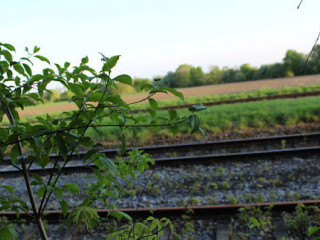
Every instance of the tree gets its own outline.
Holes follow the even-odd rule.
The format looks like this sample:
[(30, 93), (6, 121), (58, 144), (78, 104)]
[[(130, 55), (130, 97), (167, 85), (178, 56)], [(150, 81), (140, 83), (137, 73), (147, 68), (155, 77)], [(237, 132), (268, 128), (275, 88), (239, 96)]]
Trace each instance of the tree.
[(51, 89), (53, 90), (48, 90), (48, 91), (44, 93), (43, 99), (49, 102), (55, 102), (60, 101), (61, 97), (61, 94), (59, 89)]
[(254, 73), (258, 70), (256, 67), (252, 67), (247, 63), (242, 65), (241, 64), (240, 71), (244, 76), (244, 81), (251, 80), (253, 80)]
[(196, 86), (203, 85), (205, 80), (205, 76), (201, 67), (192, 67), (190, 70), (190, 82), (191, 86)]
[[(28, 56), (13, 61), (14, 46), (0, 43), (0, 122), (6, 116), (10, 123), (7, 127), (0, 127), (0, 153), (10, 152), (10, 164), (17, 169), (23, 177), (30, 201), (25, 201), (13, 195), (13, 186), (0, 186), (8, 191), (8, 195), (0, 196), (0, 211), (14, 210), (18, 216), (21, 210), (29, 213), (38, 225), (40, 235), (42, 239), (48, 239), (46, 231), (43, 223), (44, 213), (54, 194), (59, 200), (59, 205), (67, 219), (66, 223), (67, 227), (74, 223), (78, 228), (85, 227), (85, 231), (90, 231), (100, 221), (95, 207), (97, 201), (103, 201), (108, 196), (118, 197), (121, 195), (119, 179), (127, 181), (129, 176), (135, 176), (135, 171), (143, 172), (153, 160), (137, 151), (130, 154), (129, 160), (118, 158), (114, 161), (107, 158), (100, 151), (99, 147), (90, 136), (86, 134), (90, 127), (100, 135), (102, 127), (118, 127), (121, 133), (119, 137), (122, 143), (120, 149), (122, 155), (126, 150), (125, 131), (135, 131), (139, 127), (167, 126), (175, 131), (180, 122), (188, 122), (192, 128), (191, 132), (201, 131), (199, 118), (194, 114), (205, 107), (193, 106), (188, 116), (179, 116), (177, 112), (169, 109), (168, 118), (157, 118), (156, 113), (158, 105), (152, 96), (159, 92), (170, 93), (182, 99), (183, 95), (174, 89), (166, 87), (161, 87), (156, 83), (144, 86), (150, 92), (144, 100), (148, 100), (150, 104), (149, 112), (150, 118), (137, 119), (132, 113), (130, 106), (135, 103), (125, 103), (118, 94), (114, 94), (109, 89), (114, 87), (118, 82), (132, 87), (132, 80), (130, 76), (123, 74), (112, 78), (112, 70), (119, 60), (119, 56), (114, 56), (109, 58), (102, 55), (102, 67), (99, 72), (88, 66), (88, 57), (82, 58), (80, 64), (69, 71), (70, 64), (66, 62), (62, 65), (54, 64), (56, 69), (44, 68), (41, 74), (33, 74), (30, 66), (36, 58), (51, 65), (47, 58), (38, 54), (40, 49), (36, 46), (31, 53), (26, 47)], [(49, 115), (37, 117), (38, 122), (33, 124), (21, 122), (19, 116), (18, 108), (22, 109), (27, 105), (34, 105), (43, 102), (42, 98), (48, 90), (47, 85), (51, 82), (58, 82), (74, 94), (70, 100), (78, 107), (74, 111), (62, 114), (62, 118), (54, 119)], [(79, 190), (78, 186), (73, 183), (59, 185), (59, 181), (72, 154), (77, 152), (79, 147), (84, 148), (87, 152), (83, 160), (84, 165), (94, 164), (92, 170), (97, 179), (96, 183), (89, 187), (87, 194), (79, 206), (71, 206), (64, 198), (66, 192), (73, 194)], [(111, 211), (110, 216), (118, 220), (127, 219), (130, 223), (121, 230), (115, 230), (110, 234), (111, 238), (119, 239), (128, 238), (135, 234), (140, 238), (151, 235), (161, 236), (161, 231), (154, 230), (155, 223), (161, 229), (171, 223), (165, 219), (159, 220), (151, 218), (147, 219), (150, 224), (143, 222), (139, 225), (135, 224), (129, 216), (120, 212)], [(30, 175), (30, 168), (37, 164), (44, 172), (49, 163), (57, 172), (52, 171), (45, 179), (37, 174)], [(8, 232), (7, 239), (15, 237), (16, 233), (10, 224), (0, 225), (0, 232)], [(134, 230), (141, 225), (147, 231), (143, 232)], [(48, 156), (53, 152), (59, 157), (53, 160)], [(4, 163), (3, 154), (0, 154), (0, 163)], [(109, 119), (112, 123), (105, 124), (103, 119)]]
[(303, 75), (303, 68), (306, 58), (304, 54), (302, 53), (298, 53), (297, 51), (293, 50), (288, 50), (283, 60), (287, 71), (292, 71), (296, 77), (297, 76)]
[(163, 78), (160, 83), (159, 85), (162, 86), (174, 87), (175, 85), (175, 73), (171, 71), (169, 71)]
[(320, 72), (320, 46), (319, 44), (315, 46), (310, 57), (309, 63), (305, 65), (305, 72), (311, 74), (319, 74)]
[(172, 87), (186, 87), (191, 86), (190, 71), (192, 68), (192, 66), (187, 64), (182, 64), (176, 69), (175, 73), (174, 82), (172, 83)]
[(133, 85), (134, 89), (138, 92), (141, 91), (141, 87), (142, 87), (147, 84), (151, 84), (151, 80), (147, 78), (134, 78), (133, 81)]
[(223, 83), (225, 83), (234, 82), (235, 80), (235, 76), (237, 72), (236, 70), (227, 68), (223, 68), (223, 73), (221, 78)]
[(217, 66), (214, 65), (209, 67), (209, 71), (206, 75), (206, 80), (208, 84), (212, 84), (221, 83), (222, 79), (222, 73), (223, 73), (221, 69)]

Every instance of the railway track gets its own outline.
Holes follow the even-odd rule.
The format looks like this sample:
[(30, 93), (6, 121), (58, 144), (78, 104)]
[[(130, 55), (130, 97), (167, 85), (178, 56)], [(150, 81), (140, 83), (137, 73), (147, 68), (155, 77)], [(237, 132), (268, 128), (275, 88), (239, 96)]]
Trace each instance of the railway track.
[[(198, 239), (211, 239), (222, 240), (229, 239), (230, 235), (230, 229), (241, 209), (261, 209), (258, 211), (266, 212), (266, 215), (273, 216), (266, 224), (274, 227), (267, 229), (270, 233), (264, 233), (265, 229), (256, 230), (260, 233), (264, 234), (264, 239), (280, 239), (288, 234), (288, 228), (284, 227), (286, 223), (278, 217), (284, 214), (293, 216), (298, 205), (311, 206), (318, 207), (320, 203), (319, 199), (314, 201), (301, 201), (279, 202), (270, 202), (255, 204), (218, 205), (208, 206), (194, 206), (182, 207), (160, 208), (147, 208), (139, 209), (135, 208), (127, 209), (114, 209), (116, 210), (100, 209), (96, 211), (101, 218), (103, 222), (108, 223), (108, 219), (110, 211), (120, 211), (129, 215), (135, 220), (144, 219), (150, 216), (157, 218), (165, 217), (179, 224), (178, 229), (174, 228), (173, 232), (168, 228), (164, 228), (164, 233), (165, 239), (169, 239), (176, 234), (184, 234), (184, 238), (188, 236), (181, 228), (189, 223), (189, 227), (194, 226), (194, 222), (200, 222), (199, 229), (193, 231), (194, 236), (198, 236)], [(61, 211), (47, 211), (45, 215), (45, 220), (50, 227), (49, 231), (56, 228), (52, 226), (62, 223), (66, 218)], [(18, 220), (15, 212), (1, 212), (0, 217), (5, 217), (12, 221), (25, 221), (32, 222), (31, 213), (21, 213)], [(101, 229), (89, 234), (96, 239), (105, 239), (106, 233), (108, 233), (108, 229)], [(56, 234), (56, 240), (62, 235), (65, 240), (67, 229), (61, 229), (58, 233), (52, 233), (48, 236)], [(249, 211), (247, 218), (252, 217), (259, 218), (259, 216), (252, 216)], [(207, 224), (207, 229), (203, 229), (204, 223)], [(199, 238), (199, 237), (206, 233), (206, 236)], [(251, 235), (253, 235), (251, 230)]]
[[(221, 193), (225, 195), (238, 191), (239, 186), (237, 182), (242, 182), (247, 190), (238, 193), (244, 195), (251, 191), (253, 195), (269, 195), (263, 190), (272, 191), (278, 187), (290, 191), (300, 192), (303, 199), (314, 199), (309, 197), (298, 188), (290, 189), (291, 183), (283, 186), (276, 183), (273, 189), (262, 183), (260, 187), (246, 185), (246, 181), (252, 182), (261, 178), (279, 178), (280, 182), (288, 178), (290, 173), (293, 172), (293, 176), (306, 175), (306, 180), (298, 179), (293, 180), (298, 182), (293, 185), (300, 185), (312, 192), (318, 187), (312, 188), (307, 184), (320, 170), (316, 168), (320, 149), (318, 142), (320, 133), (312, 133), (303, 135), (279, 136), (255, 139), (236, 140), (206, 143), (146, 147), (141, 149), (153, 156), (160, 156), (164, 151), (171, 152), (180, 152), (184, 153), (196, 150), (203, 153), (209, 148), (218, 149), (232, 145), (232, 148), (247, 149), (247, 145), (254, 146), (256, 151), (195, 155), (172, 157), (162, 157), (155, 158), (155, 169), (162, 168), (159, 182), (173, 182), (174, 187), (170, 189), (167, 185), (159, 188), (166, 190), (159, 195), (165, 195), (168, 201), (172, 201), (172, 205), (167, 202), (159, 205), (173, 206), (177, 206), (177, 201), (170, 198), (176, 194), (175, 189), (180, 189), (176, 198), (181, 199), (186, 196), (191, 199), (193, 195), (198, 199), (208, 195), (202, 188), (205, 182), (209, 183), (229, 181), (230, 187), (219, 185), (217, 189), (209, 187), (209, 196)], [(207, 206), (173, 207), (149, 207), (145, 202), (137, 207), (127, 207), (120, 204), (121, 210), (135, 218), (146, 217), (151, 212), (157, 217), (179, 217), (189, 211), (193, 212), (192, 218), (222, 218), (235, 216), (239, 209), (245, 207), (267, 207), (273, 205), (272, 212), (287, 211), (293, 211), (298, 202), (307, 205), (316, 205), (320, 204), (319, 200), (299, 201), (289, 201), (285, 198), (277, 198), (275, 203), (256, 203), (224, 204), (225, 200), (218, 200), (218, 205), (211, 206), (206, 199), (202, 202)], [(92, 168), (73, 165), (64, 169), (71, 179), (83, 179)], [(53, 223), (61, 220), (61, 212), (52, 210), (47, 212), (47, 221)], [(0, 178), (5, 179), (10, 182), (11, 177), (17, 177), (17, 172), (11, 169), (0, 171)], [(193, 190), (183, 190), (182, 185), (190, 185), (199, 180), (201, 185), (197, 186), (199, 193), (194, 194)], [(192, 169), (184, 178), (177, 170), (181, 166)], [(180, 184), (176, 183), (165, 175), (170, 171), (169, 176), (179, 175), (174, 179), (185, 178)], [(105, 150), (104, 153), (109, 157), (116, 155), (118, 150)], [(221, 234), (219, 222), (214, 231), (217, 236)], [(220, 175), (216, 171), (222, 164), (225, 172)], [(271, 165), (269, 171), (260, 169), (266, 163)], [(14, 213), (3, 213), (10, 219), (15, 220)], [(108, 215), (108, 210), (99, 210), (99, 215), (104, 216)], [(44, 174), (43, 169), (30, 169), (35, 173)], [(150, 193), (145, 193), (148, 200), (155, 189), (149, 189)], [(308, 170), (300, 169), (294, 166), (309, 166)], [(79, 156), (73, 156), (75, 161), (85, 154), (80, 152)], [(282, 168), (288, 172), (282, 170), (280, 164), (284, 161), (288, 162)], [(126, 197), (125, 202), (136, 201), (132, 198)], [(234, 176), (227, 178), (229, 172), (233, 170)], [(274, 149), (274, 146), (283, 147), (285, 142), (285, 149)], [(249, 168), (239, 175), (239, 170)], [(150, 184), (156, 186), (158, 182), (150, 182)], [(21, 218), (29, 220), (27, 214)], [(315, 199), (320, 199), (319, 195), (315, 194)], [(253, 171), (262, 172), (253, 175)], [(200, 180), (196, 173), (201, 173)], [(54, 171), (48, 167), (47, 172)], [(268, 145), (274, 145), (270, 150)], [(307, 160), (313, 155), (313, 160)], [(146, 182), (139, 182), (143, 186)], [(159, 196), (152, 196), (159, 200)], [(192, 176), (196, 178), (193, 183)], [(172, 196), (167, 192), (173, 192)], [(155, 202), (152, 206), (158, 206)], [(271, 199), (266, 197), (267, 202)], [(292, 148), (297, 145), (301, 147)], [(83, 174), (78, 176), (77, 173)], [(243, 180), (240, 175), (244, 176)], [(58, 156), (50, 156), (54, 158)]]
[[(190, 196), (194, 197), (194, 201), (207, 204), (244, 203), (271, 201), (306, 200), (317, 199), (320, 194), (320, 190), (318, 186), (320, 166), (319, 161), (320, 146), (312, 146), (288, 149), (278, 149), (248, 152), (182, 156), (166, 158), (155, 158), (155, 164), (152, 169), (141, 175), (137, 175), (137, 181), (125, 188), (124, 195), (116, 204), (121, 207), (171, 206), (184, 205)], [(72, 161), (63, 169), (64, 173), (61, 185), (68, 182), (74, 182), (85, 192), (89, 185), (94, 183), (95, 178), (92, 174), (94, 165), (86, 166), (74, 164), (78, 161)], [(1, 169), (0, 180), (3, 185), (10, 184), (14, 180), (15, 184), (14, 189), (21, 189), (17, 192), (22, 198), (24, 194), (18, 182), (23, 180), (17, 169)], [(31, 173), (36, 173), (45, 178), (46, 174), (57, 171), (49, 167), (45, 169), (37, 168), (30, 169)], [(145, 197), (141, 203), (137, 199), (140, 193)], [(48, 209), (55, 209), (54, 203)], [(168, 198), (160, 198), (161, 194)], [(146, 191), (142, 190), (146, 187)]]
[[(212, 102), (207, 102), (203, 103), (206, 107), (213, 106), (227, 104), (231, 104), (247, 102), (259, 101), (268, 100), (284, 99), (293, 98), (307, 97), (318, 96), (320, 95), (320, 91), (315, 91), (313, 92), (295, 93), (291, 94), (287, 94), (275, 95), (260, 97), (251, 97), (240, 99), (225, 100)], [(195, 104), (183, 104), (185, 105), (181, 105), (164, 107), (159, 108), (159, 110), (177, 109), (184, 108), (188, 108)], [(140, 112), (145, 110), (135, 110), (132, 112)]]
[[(195, 165), (199, 164), (208, 165), (215, 163), (226, 161), (231, 161), (235, 160), (245, 162), (252, 161), (257, 158), (275, 160), (273, 159), (286, 158), (292, 156), (296, 157), (301, 156), (319, 155), (320, 150), (320, 146), (315, 146), (311, 147), (306, 147), (290, 149), (272, 150), (250, 152), (234, 153), (218, 154), (204, 155), (188, 156), (182, 157), (160, 158), (153, 159), (155, 163), (155, 166), (168, 166), (191, 165), (189, 164)], [(63, 172), (91, 172), (92, 168), (96, 168), (95, 164), (85, 165), (73, 164), (71, 165), (67, 165), (63, 170)], [(47, 174), (52, 172), (56, 172), (59, 170), (49, 167), (43, 169), (39, 167), (35, 167), (30, 169), (30, 173)], [(0, 175), (15, 175), (21, 171), (14, 168), (4, 169), (0, 170)]]
[[(213, 205), (201, 206), (173, 207), (149, 208), (131, 208), (108, 210), (110, 209), (98, 209), (97, 212), (100, 217), (108, 217), (111, 210), (112, 211), (120, 211), (125, 213), (129, 215), (134, 219), (145, 218), (149, 216), (153, 216), (158, 218), (165, 217), (169, 218), (179, 216), (190, 213), (197, 218), (209, 218), (216, 217), (220, 216), (233, 215), (237, 214), (240, 208), (251, 207), (258, 207), (262, 209), (266, 209), (270, 210), (274, 212), (279, 212), (286, 211), (290, 212), (294, 211), (298, 204), (302, 204), (306, 206), (320, 205), (320, 200), (309, 200), (305, 201), (299, 201), (277, 202), (256, 203), (246, 204)], [(62, 211), (55, 210), (57, 211), (46, 211), (44, 218), (49, 222), (60, 222), (65, 218)], [(15, 212), (0, 212), (0, 217), (5, 217), (11, 220), (18, 220)], [(32, 218), (32, 213), (21, 212), (19, 218), (21, 219), (25, 219), (30, 221)]]
[[(170, 161), (172, 162), (183, 162), (184, 157), (189, 163), (191, 159), (209, 159), (207, 158), (223, 159), (247, 155), (255, 156), (263, 154), (287, 154), (294, 153), (296, 148), (297, 153), (309, 151), (313, 151), (313, 148), (317, 149), (316, 146), (320, 146), (320, 132), (313, 132), (315, 133), (297, 134), (258, 138), (238, 139), (234, 140), (216, 141), (197, 143), (166, 145), (142, 147), (137, 148), (149, 154), (154, 158), (157, 163)], [(101, 150), (107, 157), (111, 158), (119, 155), (119, 149)], [(73, 154), (69, 156), (68, 160), (81, 160), (85, 156), (86, 152), (80, 152), (77, 154)], [(53, 161), (61, 158), (55, 154), (51, 154), (49, 158)], [(10, 159), (5, 157), (4, 162), (8, 164), (10, 163)], [(182, 157), (170, 158), (171, 155), (181, 156)], [(126, 154), (130, 151), (136, 148), (128, 148)], [(188, 154), (191, 158), (187, 158)]]

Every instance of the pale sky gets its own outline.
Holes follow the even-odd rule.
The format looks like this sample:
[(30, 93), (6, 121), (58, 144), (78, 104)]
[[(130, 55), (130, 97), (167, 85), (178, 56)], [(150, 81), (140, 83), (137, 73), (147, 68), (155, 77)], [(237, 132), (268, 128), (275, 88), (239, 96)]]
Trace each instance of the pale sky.
[(14, 44), (20, 56), (26, 45), (31, 49), (34, 45), (41, 46), (40, 54), (46, 56), (53, 62), (62, 63), (68, 61), (74, 64), (79, 63), (81, 58), (88, 55), (92, 66), (98, 66), (100, 62), (99, 51), (107, 56), (122, 55), (113, 75), (128, 74), (134, 77), (144, 77), (151, 78), (156, 75), (164, 75), (169, 71), (174, 71), (179, 65), (184, 63), (202, 67), (206, 73), (210, 65), (238, 67), (245, 62), (255, 66), (277, 62), (281, 62), (287, 50), (292, 49), (306, 53), (310, 51), (320, 29), (320, 20), (319, 16), (320, 0), (304, 0), (301, 9), (296, 10), (300, 0), (161, 0), (92, 0), (88, 1), (78, 0), (0, 0), (0, 42)]

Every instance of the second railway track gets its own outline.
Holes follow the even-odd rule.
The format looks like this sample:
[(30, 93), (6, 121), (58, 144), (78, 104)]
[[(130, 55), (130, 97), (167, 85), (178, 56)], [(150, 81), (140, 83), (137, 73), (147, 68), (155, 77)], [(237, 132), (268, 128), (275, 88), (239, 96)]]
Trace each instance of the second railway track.
[[(124, 186), (122, 198), (112, 203), (134, 216), (137, 208), (143, 208), (144, 214), (149, 214), (150, 210), (165, 206), (168, 215), (174, 212), (181, 216), (185, 210), (184, 206), (188, 205), (195, 214), (207, 213), (207, 215), (218, 215), (219, 210), (233, 212), (247, 204), (255, 205), (256, 202), (281, 202), (277, 206), (286, 201), (301, 200), (307, 203), (317, 203), (320, 198), (320, 179), (319, 175), (320, 169), (319, 158), (320, 148), (319, 143), (320, 133), (314, 133), (301, 135), (279, 136), (265, 138), (237, 140), (216, 142), (139, 148), (155, 157), (156, 164), (153, 170), (146, 171), (143, 175), (137, 175), (137, 181)], [(81, 192), (76, 196), (65, 196), (71, 207), (80, 203), (84, 193), (94, 181), (94, 177), (87, 174), (90, 169), (78, 166), (68, 166), (60, 184), (71, 182), (78, 184)], [(11, 169), (3, 170), (0, 174), (1, 185), (14, 184), (15, 194), (22, 198), (25, 194), (24, 189), (20, 187), (22, 179), (18, 174)], [(209, 235), (218, 238), (221, 225), (215, 223), (207, 225), (212, 229)], [(48, 207), (48, 211), (57, 209), (57, 200), (54, 196)], [(103, 152), (110, 158), (117, 154), (117, 150), (107, 150)], [(176, 156), (168, 158), (163, 152), (174, 152)], [(74, 164), (85, 153), (73, 156)], [(199, 230), (208, 222), (200, 221)], [(211, 209), (199, 205), (217, 205)], [(43, 173), (43, 169), (33, 169), (34, 172)], [(159, 216), (166, 215), (160, 211), (154, 214)], [(47, 214), (59, 214), (58, 212), (54, 211)], [(97, 207), (104, 208), (103, 204)], [(293, 208), (295, 204), (287, 208)], [(130, 207), (133, 210), (125, 210)], [(222, 152), (217, 149), (224, 149)], [(52, 156), (53, 159), (58, 156)], [(261, 205), (269, 205), (265, 203)]]

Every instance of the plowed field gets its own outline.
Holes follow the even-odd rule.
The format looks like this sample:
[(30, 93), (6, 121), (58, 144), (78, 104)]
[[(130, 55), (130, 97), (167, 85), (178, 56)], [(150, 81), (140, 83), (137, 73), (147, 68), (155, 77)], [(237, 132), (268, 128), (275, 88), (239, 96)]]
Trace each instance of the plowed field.
[[(320, 84), (320, 75), (313, 75), (311, 76), (296, 77), (288, 78), (284, 78), (264, 80), (245, 82), (234, 83), (215, 85), (178, 89), (183, 93), (185, 97), (200, 96), (212, 95), (227, 94), (256, 90), (263, 88), (275, 89), (280, 88), (293, 86), (306, 85), (315, 85)], [(19, 112), (21, 116), (30, 116), (38, 114), (43, 114), (53, 112), (69, 111), (75, 109), (75, 105), (71, 103), (69, 104), (63, 104), (51, 106), (38, 106), (34, 108), (30, 108)], [(124, 101), (128, 103), (137, 101), (142, 99), (148, 95), (146, 94), (137, 94), (131, 95), (123, 96)], [(165, 99), (174, 98), (176, 97), (170, 94), (159, 93), (153, 97), (158, 100)]]

